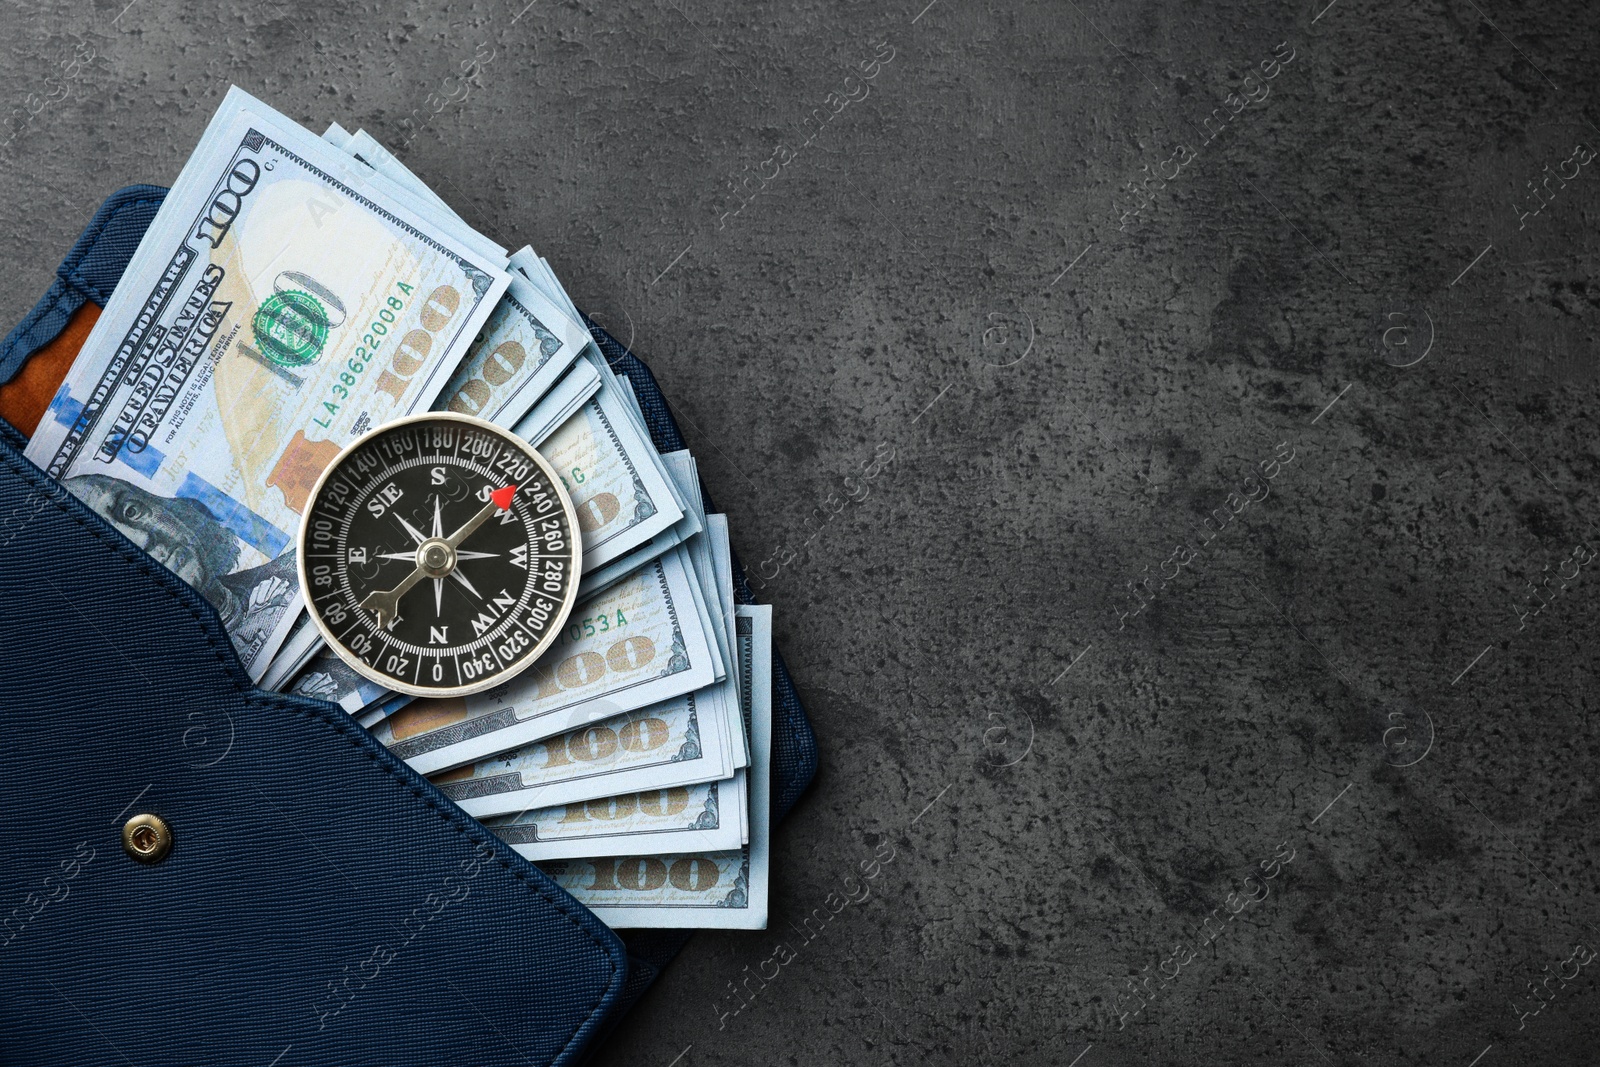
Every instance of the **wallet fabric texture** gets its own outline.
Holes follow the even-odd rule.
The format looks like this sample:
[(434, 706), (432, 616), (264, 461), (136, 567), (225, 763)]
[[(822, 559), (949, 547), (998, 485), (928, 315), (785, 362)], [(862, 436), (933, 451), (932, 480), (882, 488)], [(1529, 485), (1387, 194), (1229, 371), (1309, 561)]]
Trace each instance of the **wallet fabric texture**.
[[(593, 1051), (693, 934), (682, 930), (611, 931), (397, 760), (333, 705), (253, 690), (209, 604), (24, 459), (25, 435), (0, 418), (0, 622), (14, 638), (0, 677), (0, 722), (12, 740), (0, 796), (29, 826), (21, 847), (0, 857), (0, 888), (22, 904), (9, 922), (0, 908), (0, 1063), (305, 1064), (570, 1063)], [(133, 185), (108, 197), (63, 263), (43, 300), (0, 344), (0, 414), (33, 410), (34, 400), (3, 395), (28, 360), (106, 303), (167, 190)], [(773, 823), (786, 815), (817, 773), (816, 739), (786, 666), (774, 648)], [(687, 447), (659, 385), (645, 363), (587, 317), (584, 322), (613, 371), (629, 376), (658, 451)], [(175, 845), (165, 862), (146, 869), (122, 853), (122, 821), (147, 810), (171, 821)], [(735, 599), (755, 602), (735, 556)]]

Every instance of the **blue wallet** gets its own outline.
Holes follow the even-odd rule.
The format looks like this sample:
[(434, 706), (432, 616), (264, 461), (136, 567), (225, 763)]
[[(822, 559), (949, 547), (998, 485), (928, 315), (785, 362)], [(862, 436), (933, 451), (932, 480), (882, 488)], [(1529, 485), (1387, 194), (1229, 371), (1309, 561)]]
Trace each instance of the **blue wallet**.
[[(96, 1065), (514, 1064), (566, 1064), (580, 1061), (684, 945), (685, 931), (612, 931), (329, 704), (253, 689), (210, 605), (23, 457), (24, 434), (0, 420), (0, 631), (10, 635), (0, 678), (0, 807), (12, 821), (0, 872), (0, 1063)], [(135, 185), (103, 204), (35, 310), (0, 344), (0, 383), (11, 381), (34, 354), (60, 337), (87, 302), (103, 307), (166, 193), (159, 187)], [(787, 671), (774, 653), (773, 820), (786, 815), (816, 772), (816, 743)], [(613, 369), (631, 378), (656, 446), (665, 452), (685, 446), (654, 378), (641, 361), (590, 321), (594, 338)], [(158, 865), (136, 863), (122, 847), (124, 825), (140, 813), (157, 816), (170, 831), (171, 854)], [(736, 560), (737, 598), (753, 600)]]

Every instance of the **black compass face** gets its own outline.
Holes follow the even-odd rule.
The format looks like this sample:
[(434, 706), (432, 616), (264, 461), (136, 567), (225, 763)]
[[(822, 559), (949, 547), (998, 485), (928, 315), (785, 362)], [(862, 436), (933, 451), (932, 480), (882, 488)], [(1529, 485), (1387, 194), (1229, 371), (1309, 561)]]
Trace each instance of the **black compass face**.
[(526, 668), (555, 640), (575, 597), (582, 555), (572, 507), (547, 463), (523, 440), (484, 421), (435, 412), (385, 425), (357, 441), (331, 464), (311, 496), (301, 528), (299, 569), (310, 613), (329, 643), (356, 671), (390, 688), (415, 695), (459, 695), (489, 688)]

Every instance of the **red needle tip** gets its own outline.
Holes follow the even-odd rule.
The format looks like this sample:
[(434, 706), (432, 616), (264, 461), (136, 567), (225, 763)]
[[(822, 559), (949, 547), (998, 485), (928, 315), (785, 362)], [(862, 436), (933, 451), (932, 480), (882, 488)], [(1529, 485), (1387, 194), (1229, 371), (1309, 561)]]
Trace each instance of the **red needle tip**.
[(517, 489), (516, 485), (507, 485), (490, 494), (490, 500), (499, 510), (509, 510), (512, 499)]

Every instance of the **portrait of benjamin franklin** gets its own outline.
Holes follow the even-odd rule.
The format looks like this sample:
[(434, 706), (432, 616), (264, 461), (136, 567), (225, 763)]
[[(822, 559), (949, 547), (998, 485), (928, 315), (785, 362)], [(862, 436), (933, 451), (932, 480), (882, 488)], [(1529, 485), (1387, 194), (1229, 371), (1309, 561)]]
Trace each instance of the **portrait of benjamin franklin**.
[(94, 474), (65, 478), (64, 486), (163, 566), (175, 573), (217, 609), (223, 624), (241, 651), (249, 650), (270, 635), (294, 593), (297, 582), (293, 550), (259, 566), (236, 571), (242, 542), (208, 508), (194, 499), (163, 497), (114, 477)]

